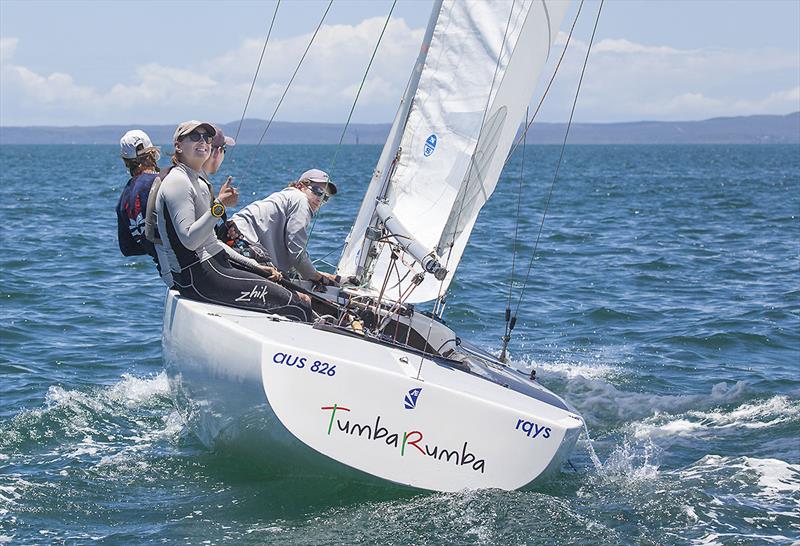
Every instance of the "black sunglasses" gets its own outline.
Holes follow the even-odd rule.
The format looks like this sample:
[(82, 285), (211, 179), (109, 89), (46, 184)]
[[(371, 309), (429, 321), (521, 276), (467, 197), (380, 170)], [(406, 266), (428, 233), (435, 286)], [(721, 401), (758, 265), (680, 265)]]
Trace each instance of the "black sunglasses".
[(322, 204), (326, 203), (330, 199), (330, 195), (326, 191), (320, 187), (316, 186), (308, 185), (309, 190), (316, 196), (320, 199)]
[(201, 133), (194, 131), (192, 131), (183, 138), (188, 138), (193, 142), (199, 142), (201, 139), (208, 143), (212, 141), (213, 136), (207, 133)]

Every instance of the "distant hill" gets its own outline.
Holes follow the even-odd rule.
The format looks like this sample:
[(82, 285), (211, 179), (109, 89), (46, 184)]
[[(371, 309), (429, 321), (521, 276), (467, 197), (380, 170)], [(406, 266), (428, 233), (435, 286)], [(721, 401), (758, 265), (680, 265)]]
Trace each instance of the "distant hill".
[[(574, 144), (790, 144), (800, 144), (800, 111), (785, 115), (764, 115), (714, 118), (700, 121), (672, 122), (647, 121), (618, 123), (574, 123), (570, 131), (569, 143)], [(169, 146), (175, 125), (170, 125), (67, 127), (0, 127), (0, 144), (117, 144), (121, 135), (129, 129), (136, 127), (145, 130), (156, 144)], [(337, 144), (341, 135), (343, 124), (273, 122), (263, 142), (270, 144)], [(344, 144), (382, 144), (385, 140), (391, 124), (350, 124), (344, 139)], [(561, 144), (566, 126), (562, 123), (534, 123), (527, 141), (533, 144)], [(254, 144), (258, 142), (266, 126), (266, 121), (250, 119), (244, 121), (237, 143)], [(235, 135), (238, 121), (221, 125), (227, 135)]]

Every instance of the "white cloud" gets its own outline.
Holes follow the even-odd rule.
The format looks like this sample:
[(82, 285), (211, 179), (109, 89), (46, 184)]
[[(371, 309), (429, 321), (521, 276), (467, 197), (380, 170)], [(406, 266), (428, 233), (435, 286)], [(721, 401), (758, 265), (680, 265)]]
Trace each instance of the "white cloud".
[(593, 47), (593, 51), (599, 53), (603, 52), (612, 53), (635, 54), (660, 55), (670, 55), (679, 54), (680, 50), (665, 46), (650, 46), (639, 44), (623, 39), (606, 39), (600, 41)]
[[(575, 118), (582, 121), (679, 120), (702, 119), (719, 116), (763, 114), (783, 114), (800, 109), (797, 89), (800, 84), (800, 52), (765, 48), (728, 49), (724, 48), (677, 49), (673, 47), (645, 45), (622, 39), (604, 39), (593, 45), (582, 87)], [(588, 44), (574, 38), (548, 100), (549, 104), (540, 119), (544, 121), (566, 121)], [(566, 41), (566, 34), (561, 33), (558, 41), (563, 45)]]
[(13, 56), (18, 42), (18, 38), (10, 37), (2, 37), (0, 40), (0, 63), (10, 60)]
[(77, 86), (69, 74), (53, 73), (45, 77), (35, 73), (24, 67), (10, 65), (6, 73), (12, 78), (12, 83), (17, 83), (25, 90), (28, 100), (34, 103), (39, 102), (46, 104), (61, 103), (68, 103), (76, 101), (84, 103), (90, 103), (98, 98), (92, 88)]
[[(66, 74), (41, 75), (25, 67), (7, 63), (2, 67), (2, 125), (22, 124), (171, 123), (184, 118), (204, 118), (224, 122), (239, 119), (263, 45), (261, 41), (245, 38), (240, 46), (211, 58), (181, 66), (150, 63), (136, 67), (132, 81), (114, 84), (108, 91), (81, 86)], [(340, 122), (346, 118), (384, 22), (382, 17), (365, 20), (355, 25), (322, 26), (277, 115), (277, 120)], [(423, 30), (409, 28), (403, 19), (391, 19), (361, 95), (354, 117), (355, 121), (383, 122), (392, 118), (422, 38)], [(248, 111), (248, 117), (269, 118), (311, 37), (309, 33), (280, 40), (273, 39), (268, 45)], [(3, 38), (3, 58), (11, 59), (18, 40)]]
[[(576, 114), (577, 121), (601, 121), (702, 119), (721, 115), (780, 114), (800, 109), (800, 52), (787, 50), (747, 48), (737, 49), (714, 48), (686, 49), (637, 43), (624, 39), (602, 39), (593, 46)], [(22, 45), (17, 38), (0, 37), (0, 123), (4, 125), (53, 124), (172, 123), (185, 118), (205, 118), (220, 122), (239, 120), (263, 44), (260, 40), (245, 38), (235, 47), (210, 58), (179, 62), (141, 64), (132, 71), (129, 81), (120, 82), (105, 89), (84, 85), (65, 73), (40, 74), (12, 61)], [(378, 16), (353, 25), (327, 25), (321, 29), (277, 115), (277, 120), (339, 122), (345, 120), (385, 19)], [(401, 18), (391, 20), (354, 113), (354, 121), (387, 122), (392, 119), (418, 50), (424, 30), (410, 28)], [(248, 111), (248, 117), (269, 118), (310, 38), (310, 33), (270, 41)], [(574, 37), (540, 120), (565, 121), (588, 44)], [(563, 45), (567, 34), (559, 32), (558, 42)], [(556, 48), (551, 63), (561, 53)]]

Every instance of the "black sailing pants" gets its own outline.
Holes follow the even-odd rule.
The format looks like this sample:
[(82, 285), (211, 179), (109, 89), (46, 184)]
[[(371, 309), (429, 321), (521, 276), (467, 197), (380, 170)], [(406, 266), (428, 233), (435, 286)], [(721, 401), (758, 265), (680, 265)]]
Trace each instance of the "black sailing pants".
[(299, 299), (297, 294), (255, 273), (234, 268), (223, 250), (205, 261), (196, 263), (176, 276), (175, 284), (182, 296), (194, 300), (237, 308), (253, 310), (281, 315), (297, 321), (310, 322), (312, 318), (311, 308)]

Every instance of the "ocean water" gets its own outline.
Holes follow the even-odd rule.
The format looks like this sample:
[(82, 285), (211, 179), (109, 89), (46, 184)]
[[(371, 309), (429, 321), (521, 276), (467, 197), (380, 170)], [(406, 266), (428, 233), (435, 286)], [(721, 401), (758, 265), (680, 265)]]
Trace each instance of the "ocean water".
[[(681, 544), (714, 545), (797, 544), (800, 539), (800, 148), (796, 146), (569, 146), (557, 181), (511, 345), (514, 366), (536, 369), (541, 382), (567, 399), (585, 416), (601, 466), (593, 465), (585, 435), (560, 475), (528, 492), (487, 491), (440, 494), (381, 487), (367, 490), (346, 482), (284, 481), (232, 456), (208, 451), (186, 430), (174, 408), (162, 366), (160, 336), (164, 291), (148, 259), (121, 257), (116, 244), (114, 205), (127, 178), (115, 146), (4, 146), (0, 148), (0, 280), (0, 543), (99, 544), (358, 544)], [(445, 317), (463, 336), (494, 352), (499, 349), (513, 261), (515, 300), (527, 268), (559, 148), (538, 145), (515, 157), (480, 217), (450, 296)], [(308, 167), (331, 167), (334, 146), (238, 146), (221, 169), (237, 178), (245, 203), (274, 191)], [(311, 255), (335, 261), (381, 149), (372, 145), (342, 147), (332, 172), (342, 191), (323, 211), (312, 234)], [(520, 176), (524, 166), (521, 219), (515, 228)]]

